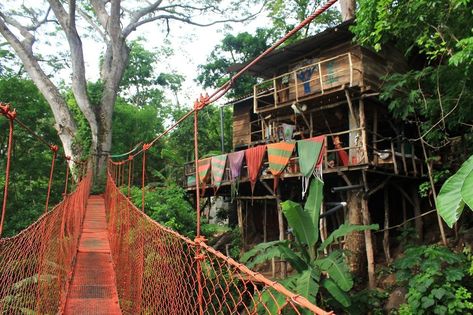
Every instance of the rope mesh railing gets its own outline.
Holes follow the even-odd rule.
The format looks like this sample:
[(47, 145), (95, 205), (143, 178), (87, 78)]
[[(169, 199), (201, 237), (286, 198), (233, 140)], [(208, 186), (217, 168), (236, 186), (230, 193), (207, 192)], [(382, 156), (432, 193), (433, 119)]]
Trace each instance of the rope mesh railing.
[[(118, 189), (112, 176), (108, 174), (105, 198), (108, 219), (110, 244), (116, 275), (117, 289), (123, 314), (308, 314), (331, 314), (317, 307), (304, 298), (291, 292), (278, 283), (270, 280), (208, 246), (203, 241), (192, 241), (154, 221), (141, 211)], [(201, 286), (197, 283), (200, 277)], [(200, 269), (196, 263), (200, 261)]]
[(61, 313), (66, 297), (69, 282), (72, 275), (73, 262), (76, 255), (78, 242), (90, 188), (91, 176), (87, 175), (78, 185), (74, 192), (64, 197), (63, 201), (51, 210), (43, 215), (34, 223), (14, 237), (0, 239), (0, 314), (50, 314)]

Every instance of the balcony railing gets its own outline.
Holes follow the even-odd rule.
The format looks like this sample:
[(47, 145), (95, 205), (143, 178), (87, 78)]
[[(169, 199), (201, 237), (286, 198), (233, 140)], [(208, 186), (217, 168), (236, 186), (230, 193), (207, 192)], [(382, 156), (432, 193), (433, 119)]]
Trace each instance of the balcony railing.
[(343, 86), (350, 86), (357, 85), (361, 78), (361, 71), (359, 67), (358, 57), (356, 57), (350, 53), (346, 53), (341, 55), (304, 66), (262, 82), (254, 86), (254, 112), (257, 113), (289, 105), (314, 96), (321, 95), (327, 92)]
[[(327, 134), (327, 140), (325, 143), (322, 168), (324, 173), (335, 172), (341, 169), (346, 169), (358, 166), (366, 165), (368, 163), (367, 154), (363, 143), (359, 142), (340, 148), (334, 148), (332, 144), (332, 140), (334, 136), (346, 136), (352, 133), (357, 133), (361, 132), (361, 128), (350, 130)], [(295, 150), (287, 166), (280, 177), (292, 177), (301, 176), (299, 165), (299, 158), (297, 155)], [(187, 187), (191, 188), (195, 186), (195, 165), (193, 161), (185, 164), (185, 175)], [(266, 154), (260, 172), (260, 178), (263, 179), (273, 178), (273, 176), (269, 170), (269, 163), (267, 159), (267, 155)], [(340, 159), (337, 152), (344, 150), (349, 156), (348, 164), (344, 165)], [(243, 163), (240, 179), (240, 182), (244, 182), (248, 180), (247, 165)], [(230, 183), (230, 171), (227, 166), (224, 176), (222, 185)]]

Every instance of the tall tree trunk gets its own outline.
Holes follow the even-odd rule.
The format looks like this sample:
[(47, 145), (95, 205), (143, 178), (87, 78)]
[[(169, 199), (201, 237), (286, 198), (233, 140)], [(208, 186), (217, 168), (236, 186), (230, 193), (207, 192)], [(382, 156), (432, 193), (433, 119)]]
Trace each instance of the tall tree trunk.
[(352, 19), (355, 17), (356, 1), (357, 0), (341, 0), (340, 3), (341, 12), (342, 16), (342, 20), (344, 21)]
[(110, 152), (112, 144), (112, 123), (113, 111), (119, 88), (120, 82), (128, 62), (130, 48), (126, 45), (125, 38), (120, 35), (116, 40), (108, 44), (104, 60), (101, 71), (101, 78), (104, 84), (100, 107), (95, 110), (95, 122), (91, 124), (92, 138), (92, 146), (94, 157), (95, 174), (99, 176), (103, 175), (106, 167), (106, 161)]
[[(355, 275), (362, 276), (365, 271), (366, 262), (364, 232), (352, 232), (345, 238), (345, 247), (349, 252), (347, 259), (350, 269)], [(352, 225), (359, 225), (363, 224), (362, 209), (362, 195), (355, 191), (349, 191), (347, 194), (348, 223)]]

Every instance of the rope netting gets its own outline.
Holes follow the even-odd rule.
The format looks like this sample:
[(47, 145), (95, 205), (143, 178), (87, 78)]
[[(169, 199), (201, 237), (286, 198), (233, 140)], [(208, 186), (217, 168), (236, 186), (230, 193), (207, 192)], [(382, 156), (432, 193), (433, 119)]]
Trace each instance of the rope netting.
[(0, 239), (0, 314), (54, 314), (60, 312), (65, 303), (67, 288), (72, 272), (72, 268), (75, 257), (91, 181), (91, 175), (87, 175), (78, 185), (74, 192), (64, 196), (63, 200), (50, 211), (45, 213), (34, 223), (14, 237)]
[(136, 207), (116, 186), (116, 181), (123, 177), (117, 165), (110, 164), (105, 197), (109, 228), (108, 226), (111, 251), (116, 273), (116, 281), (121, 309), (124, 314), (308, 314), (331, 314), (319, 308), (303, 297), (287, 290), (280, 284), (252, 271), (245, 266), (226, 256), (207, 245), (201, 237), (193, 241), (157, 223)]

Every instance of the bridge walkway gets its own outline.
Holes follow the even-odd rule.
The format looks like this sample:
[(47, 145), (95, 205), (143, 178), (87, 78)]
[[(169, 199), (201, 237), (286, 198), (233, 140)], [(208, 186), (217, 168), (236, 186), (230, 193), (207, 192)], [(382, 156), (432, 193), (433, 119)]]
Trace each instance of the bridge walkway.
[(108, 238), (104, 201), (103, 196), (90, 196), (88, 202), (78, 250), (76, 263), (74, 269), (72, 280), (67, 298), (64, 314), (69, 315), (73, 314), (110, 315), (121, 314), (115, 282), (115, 273), (113, 267), (110, 251), (110, 246)]

